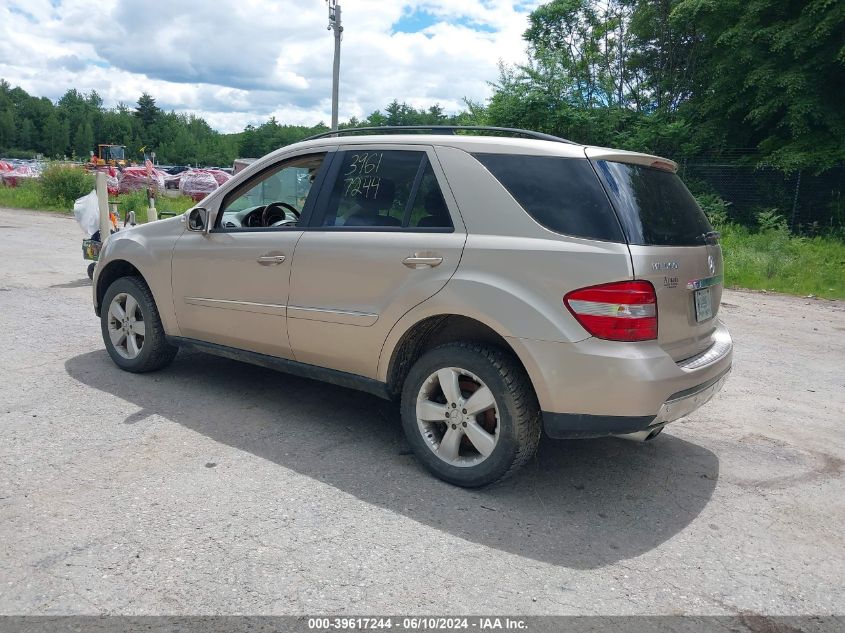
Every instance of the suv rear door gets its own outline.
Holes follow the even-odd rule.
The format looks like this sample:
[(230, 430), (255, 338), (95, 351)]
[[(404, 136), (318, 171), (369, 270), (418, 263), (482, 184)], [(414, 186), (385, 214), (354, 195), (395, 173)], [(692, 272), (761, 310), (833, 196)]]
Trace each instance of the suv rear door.
[(674, 360), (679, 361), (698, 354), (712, 345), (718, 309), (723, 287), (723, 265), (721, 249), (706, 217), (675, 171), (675, 164), (648, 156), (613, 152), (589, 147), (586, 152), (593, 162), (620, 220), (629, 245), (635, 278), (651, 281), (656, 291), (658, 316), (658, 342)]
[(434, 152), (428, 145), (346, 145), (337, 154), (316, 203), (310, 225), (296, 246), (290, 283), (290, 295), (287, 313), (290, 342), (297, 361), (367, 376), (375, 376), (382, 346), (392, 327), (406, 312), (440, 290), (457, 269), (467, 234)]

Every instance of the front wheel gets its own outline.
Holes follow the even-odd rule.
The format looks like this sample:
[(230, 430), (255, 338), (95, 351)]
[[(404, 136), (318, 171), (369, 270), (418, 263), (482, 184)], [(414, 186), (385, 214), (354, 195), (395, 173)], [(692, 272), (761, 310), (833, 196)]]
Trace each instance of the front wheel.
[(139, 277), (124, 277), (118, 279), (111, 284), (105, 293), (101, 309), (101, 329), (106, 348), (113, 361), (122, 369), (136, 374), (160, 369), (171, 363), (179, 349), (167, 343), (158, 311), (151, 292), (144, 280)]
[(401, 409), (404, 432), (417, 458), (436, 476), (453, 484), (466, 487), (478, 487), (490, 484), (513, 473), (534, 455), (540, 438), (540, 414), (535, 394), (524, 370), (511, 356), (495, 348), (472, 343), (452, 343), (433, 349), (422, 356), (411, 369), (403, 386)]

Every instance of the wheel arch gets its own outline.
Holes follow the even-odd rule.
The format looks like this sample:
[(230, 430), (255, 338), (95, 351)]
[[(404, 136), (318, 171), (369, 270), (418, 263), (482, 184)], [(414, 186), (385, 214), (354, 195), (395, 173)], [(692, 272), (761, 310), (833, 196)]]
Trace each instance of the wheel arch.
[(538, 376), (533, 359), (527, 358), (525, 350), (511, 343), (515, 340), (500, 333), (494, 325), (480, 321), (476, 318), (454, 313), (442, 313), (419, 318), (401, 328), (397, 325), (388, 338), (389, 345), (385, 344), (379, 364), (379, 379), (385, 383), (389, 394), (393, 397), (397, 397), (401, 391), (404, 380), (413, 365), (426, 351), (450, 342), (462, 341), (480, 343), (495, 347), (512, 356), (527, 374), (538, 398), (542, 401), (541, 392), (535, 380)]
[[(103, 298), (110, 285), (119, 278), (130, 276), (136, 276), (141, 278), (150, 290), (152, 294), (166, 333), (170, 335), (179, 335), (172, 309), (172, 302), (169, 303), (165, 300), (169, 297), (162, 297), (162, 291), (161, 284), (152, 283), (151, 271), (134, 259), (123, 257), (116, 257), (113, 259), (109, 259), (103, 268), (96, 271), (95, 276), (96, 291), (95, 300), (95, 312), (99, 317), (102, 309)], [(169, 265), (166, 276), (169, 282)]]
[(97, 271), (96, 280), (96, 304), (98, 316), (102, 306), (103, 299), (107, 290), (112, 283), (120, 278), (130, 276), (137, 276), (142, 278), (149, 285), (143, 275), (136, 266), (124, 259), (116, 259), (108, 262), (102, 270)]

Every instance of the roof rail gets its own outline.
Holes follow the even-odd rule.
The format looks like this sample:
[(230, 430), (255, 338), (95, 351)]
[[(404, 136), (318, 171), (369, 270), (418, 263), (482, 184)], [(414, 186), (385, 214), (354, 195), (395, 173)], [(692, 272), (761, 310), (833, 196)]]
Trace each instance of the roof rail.
[(428, 131), (434, 134), (454, 135), (458, 131), (470, 131), (490, 133), (512, 136), (521, 136), (535, 139), (574, 144), (572, 141), (548, 134), (524, 129), (502, 127), (461, 125), (420, 125), (418, 126), (389, 126), (344, 128), (319, 134), (309, 137), (303, 140), (312, 140), (335, 136), (365, 133), (379, 133), (386, 134), (416, 131)]

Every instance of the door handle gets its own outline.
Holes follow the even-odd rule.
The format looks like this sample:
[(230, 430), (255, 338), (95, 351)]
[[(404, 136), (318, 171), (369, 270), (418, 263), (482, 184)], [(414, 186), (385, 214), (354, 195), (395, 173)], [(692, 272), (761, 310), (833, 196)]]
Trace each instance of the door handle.
[(261, 265), (277, 265), (283, 263), (286, 259), (286, 255), (263, 255), (258, 257), (257, 262)]
[(427, 267), (434, 267), (440, 265), (444, 258), (440, 256), (415, 253), (414, 256), (405, 258), (402, 262), (406, 267), (416, 269)]

